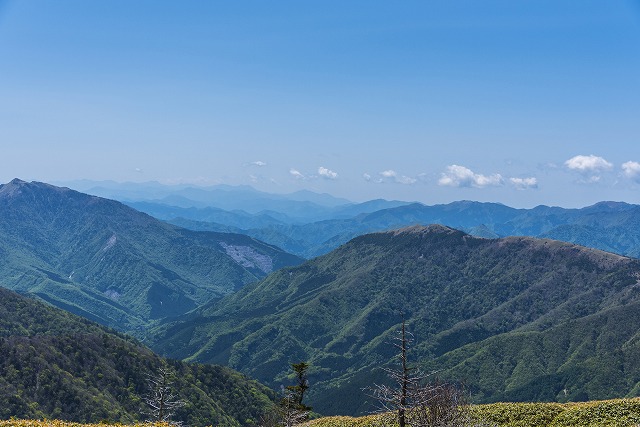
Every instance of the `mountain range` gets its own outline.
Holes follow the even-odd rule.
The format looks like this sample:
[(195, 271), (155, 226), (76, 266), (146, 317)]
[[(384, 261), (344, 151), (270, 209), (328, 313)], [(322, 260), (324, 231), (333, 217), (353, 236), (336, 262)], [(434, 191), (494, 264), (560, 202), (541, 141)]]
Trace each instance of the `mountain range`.
[(275, 388), (285, 377), (289, 363), (304, 360), (310, 362), (310, 404), (322, 414), (362, 414), (374, 409), (362, 389), (385, 379), (381, 367), (390, 365), (396, 350), (389, 342), (398, 329), (403, 316), (415, 337), (414, 362), (449, 379), (465, 381), (477, 403), (504, 400), (581, 400), (640, 394), (640, 334), (640, 260), (553, 240), (521, 237), (494, 239), (479, 238), (444, 226), (433, 225), (363, 235), (327, 254), (295, 267), (287, 267), (220, 300), (210, 303), (182, 318), (167, 322), (155, 330), (152, 347), (170, 356), (194, 361), (226, 364)]
[(195, 232), (170, 225), (117, 202), (42, 183), (28, 183), (17, 179), (0, 186), (0, 283), (11, 289), (31, 293), (59, 307), (123, 331), (135, 332), (143, 329), (150, 321), (185, 313), (213, 299), (223, 296), (284, 266), (299, 264), (303, 259), (242, 234)]
[(361, 213), (352, 216), (305, 223), (284, 223), (274, 220), (273, 216), (255, 215), (243, 218), (236, 211), (234, 220), (222, 214), (210, 215), (206, 209), (168, 207), (157, 203), (133, 204), (136, 208), (176, 225), (195, 230), (231, 231), (248, 235), (275, 245), (305, 258), (311, 258), (327, 253), (357, 236), (368, 233), (415, 225), (440, 224), (463, 230), (478, 237), (496, 238), (517, 235), (561, 240), (633, 257), (640, 257), (640, 206), (616, 202), (602, 202), (595, 205), (579, 209), (567, 209), (556, 207), (541, 206), (531, 209), (516, 209), (500, 204), (462, 201), (441, 205), (428, 206), (418, 203), (409, 204)]
[[(0, 187), (0, 285), (34, 296), (66, 310), (135, 335), (157, 351), (176, 359), (228, 365), (275, 388), (288, 381), (290, 363), (310, 362), (310, 404), (322, 414), (362, 414), (374, 409), (363, 388), (385, 380), (383, 367), (393, 364), (395, 350), (389, 343), (404, 318), (416, 340), (410, 354), (415, 364), (446, 379), (465, 381), (475, 402), (531, 400), (571, 401), (640, 395), (640, 284), (640, 261), (619, 254), (638, 256), (640, 206), (605, 201), (580, 210), (541, 206), (531, 209), (514, 209), (500, 204), (463, 202), (432, 206), (381, 201), (349, 205), (325, 195), (303, 194), (282, 196), (287, 203), (326, 204), (317, 213), (331, 218), (314, 222), (312, 214), (293, 217), (284, 212), (229, 210), (207, 205), (192, 206), (186, 197), (182, 207), (151, 201), (118, 202), (60, 187), (16, 180)], [(68, 325), (73, 336), (52, 340), (66, 349), (49, 349), (49, 339), (38, 338), (23, 345), (16, 337), (2, 342), (14, 370), (20, 358), (42, 365), (42, 355), (65, 359), (64, 371), (83, 376), (93, 365), (63, 357), (74, 339), (93, 356), (104, 331), (89, 328), (90, 342), (78, 338), (78, 326)], [(39, 416), (52, 412), (33, 395), (25, 400), (10, 400), (24, 392), (4, 396), (13, 411)], [(37, 336), (64, 335), (53, 326), (18, 326), (0, 318), (0, 332), (13, 336), (40, 328)], [(131, 205), (185, 226), (217, 231), (195, 231), (164, 222), (136, 210)], [(20, 375), (6, 367), (0, 376), (8, 384)], [(306, 261), (279, 248), (275, 243), (305, 256), (322, 255)], [(450, 224), (411, 227), (375, 233), (405, 224)], [(173, 366), (188, 378), (191, 373), (176, 362)], [(231, 194), (252, 189), (218, 188)], [(63, 331), (69, 322), (53, 319)], [(81, 396), (97, 395), (96, 386)], [(62, 379), (50, 387), (67, 387)], [(130, 409), (117, 410), (123, 420)], [(78, 403), (74, 410), (91, 411)], [(572, 244), (576, 241), (602, 250)], [(111, 402), (108, 396), (98, 398), (100, 402)]]
[(580, 209), (540, 206), (529, 209), (516, 209), (497, 203), (462, 201), (430, 206), (419, 203), (379, 200), (355, 203), (328, 195), (304, 191), (288, 194), (271, 194), (258, 191), (248, 186), (237, 187), (221, 185), (211, 187), (169, 186), (156, 183), (120, 183), (87, 181), (69, 183), (77, 188), (119, 200), (136, 209), (178, 226), (194, 230), (245, 234), (307, 259), (327, 253), (359, 235), (414, 225), (426, 225), (436, 223), (459, 229), (476, 236), (492, 238), (516, 235), (557, 239), (633, 257), (640, 257), (640, 206), (617, 202), (602, 202)]
[(249, 186), (233, 186), (221, 184), (207, 187), (187, 185), (165, 185), (155, 182), (129, 183), (120, 183), (109, 181), (90, 181), (84, 180), (64, 183), (64, 185), (82, 192), (128, 203), (144, 202), (180, 208), (194, 208), (198, 209), (213, 208), (229, 211), (241, 211), (241, 214), (256, 215), (271, 215), (285, 223), (305, 223), (314, 221), (352, 216), (361, 213), (407, 204), (407, 202), (381, 200), (376, 200), (363, 203), (356, 203), (324, 193), (319, 193), (303, 190), (287, 194), (276, 194), (259, 191)]

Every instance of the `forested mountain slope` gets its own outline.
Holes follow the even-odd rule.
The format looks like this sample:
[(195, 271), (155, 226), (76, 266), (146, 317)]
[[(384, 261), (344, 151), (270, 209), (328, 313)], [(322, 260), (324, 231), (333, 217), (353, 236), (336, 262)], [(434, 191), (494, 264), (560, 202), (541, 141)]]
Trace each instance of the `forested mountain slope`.
[[(0, 418), (60, 419), (87, 422), (110, 420), (128, 423), (148, 419), (148, 408), (144, 401), (150, 393), (148, 378), (157, 374), (165, 362), (147, 348), (126, 337), (84, 319), (34, 300), (21, 296), (0, 287)], [(174, 421), (182, 421), (192, 426), (219, 425), (229, 426), (252, 425), (258, 421), (262, 413), (271, 407), (274, 394), (265, 387), (226, 367), (190, 364), (172, 361), (167, 363), (176, 374), (172, 389), (186, 405), (176, 411)]]
[(0, 187), (0, 282), (12, 289), (35, 294), (57, 306), (120, 330), (135, 331), (152, 320), (182, 314), (210, 300), (232, 292), (282, 266), (299, 264), (302, 259), (244, 235), (190, 231), (169, 225), (117, 202), (41, 183), (27, 183), (17, 179)]
[(466, 381), (477, 401), (605, 398), (639, 393), (640, 369), (635, 331), (640, 329), (640, 317), (635, 309), (640, 303), (640, 261), (554, 240), (515, 237), (483, 240), (441, 225), (362, 235), (328, 254), (294, 268), (285, 268), (179, 321), (167, 323), (156, 331), (154, 348), (176, 357), (227, 364), (274, 386), (281, 382), (290, 362), (305, 360), (312, 364), (311, 404), (322, 414), (362, 414), (372, 409), (362, 388), (385, 377), (378, 368), (392, 360), (394, 349), (387, 343), (404, 316), (416, 338), (415, 360), (447, 377)]

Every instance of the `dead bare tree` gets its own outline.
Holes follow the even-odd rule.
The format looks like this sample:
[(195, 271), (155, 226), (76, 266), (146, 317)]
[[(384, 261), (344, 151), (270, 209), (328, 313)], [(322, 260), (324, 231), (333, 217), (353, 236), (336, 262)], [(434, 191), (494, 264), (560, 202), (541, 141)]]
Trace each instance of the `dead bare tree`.
[(406, 330), (406, 324), (404, 318), (399, 333), (392, 343), (398, 350), (399, 368), (383, 368), (394, 385), (376, 385), (369, 390), (370, 394), (379, 404), (378, 412), (380, 416), (379, 420), (381, 426), (417, 427), (464, 427), (479, 426), (470, 415), (468, 401), (464, 390), (461, 386), (436, 380), (428, 381), (432, 375), (425, 374), (418, 369), (410, 367), (408, 361), (408, 351), (413, 340), (413, 335)]
[(371, 390), (371, 396), (377, 400), (379, 404), (379, 412), (386, 413), (397, 413), (396, 419), (399, 427), (407, 427), (407, 411), (411, 406), (412, 389), (422, 380), (422, 375), (409, 367), (407, 355), (408, 349), (413, 339), (412, 335), (406, 331), (406, 325), (403, 318), (400, 334), (394, 338), (392, 345), (396, 347), (399, 351), (398, 356), (400, 364), (400, 369), (383, 368), (395, 386), (381, 385), (375, 385)]
[(148, 381), (149, 392), (145, 398), (145, 401), (149, 407), (149, 411), (152, 421), (163, 422), (171, 422), (171, 418), (175, 415), (175, 410), (187, 404), (175, 394), (172, 388), (175, 381), (175, 373), (173, 369), (165, 363), (159, 368), (155, 374), (149, 376)]
[(463, 387), (455, 384), (440, 381), (436, 379), (414, 389), (412, 398), (413, 404), (408, 416), (409, 418), (409, 424), (413, 427), (459, 427), (476, 425), (472, 422), (469, 410), (469, 404)]
[(278, 412), (280, 416), (280, 425), (283, 427), (292, 427), (300, 424), (308, 420), (310, 411), (301, 406), (298, 402), (298, 395), (293, 391), (287, 390), (279, 408)]

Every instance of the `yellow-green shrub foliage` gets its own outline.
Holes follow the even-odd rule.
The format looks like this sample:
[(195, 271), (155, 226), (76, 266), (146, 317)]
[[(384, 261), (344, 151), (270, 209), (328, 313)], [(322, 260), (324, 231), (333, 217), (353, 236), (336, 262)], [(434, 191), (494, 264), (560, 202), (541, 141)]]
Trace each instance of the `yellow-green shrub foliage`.
[(491, 404), (472, 406), (471, 411), (473, 418), (479, 421), (483, 421), (490, 425), (494, 425), (502, 427), (536, 427), (549, 426), (552, 421), (561, 413), (566, 409), (565, 405), (557, 403), (497, 403)]
[(304, 424), (305, 427), (372, 427), (378, 425), (374, 421), (380, 416), (376, 415), (369, 415), (371, 416), (355, 417), (342, 416), (324, 417), (310, 421)]
[(586, 426), (613, 427), (618, 427), (635, 426), (640, 424), (640, 399), (618, 399), (616, 400), (587, 402), (575, 404), (567, 404), (566, 410), (560, 414), (550, 425), (550, 427), (581, 427)]
[[(623, 427), (640, 426), (640, 399), (618, 399), (614, 400), (586, 402), (582, 403), (500, 403), (471, 406), (471, 414), (473, 419), (487, 425), (499, 427)], [(367, 416), (358, 418), (346, 417), (326, 417), (307, 422), (304, 427), (376, 427), (379, 423), (374, 422), (378, 416)]]
[(46, 420), (42, 421), (32, 420), (12, 420), (0, 420), (0, 427), (111, 427), (170, 427), (170, 425), (166, 423), (141, 423), (133, 425), (115, 424), (107, 424), (103, 423), (99, 424), (84, 424), (55, 420)]

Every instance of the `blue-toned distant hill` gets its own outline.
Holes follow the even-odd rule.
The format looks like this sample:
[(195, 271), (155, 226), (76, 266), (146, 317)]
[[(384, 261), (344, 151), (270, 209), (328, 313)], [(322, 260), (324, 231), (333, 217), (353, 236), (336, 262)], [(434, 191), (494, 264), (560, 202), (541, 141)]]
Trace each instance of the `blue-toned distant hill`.
[(207, 187), (199, 187), (187, 185), (163, 185), (155, 182), (135, 183), (126, 183), (82, 181), (68, 182), (69, 187), (78, 189), (90, 194), (126, 202), (152, 202), (172, 206), (186, 208), (216, 208), (230, 211), (239, 210), (249, 214), (259, 214), (263, 212), (271, 212), (282, 217), (288, 222), (302, 221), (306, 222), (331, 217), (333, 210), (353, 204), (348, 200), (304, 190), (288, 194), (272, 194), (259, 191), (249, 186), (240, 186), (218, 185)]
[[(63, 185), (86, 193), (120, 201), (146, 212), (165, 220), (181, 217), (196, 221), (219, 222), (223, 225), (237, 226), (243, 229), (253, 228), (251, 216), (261, 217), (268, 216), (284, 224), (299, 224), (322, 220), (351, 217), (359, 214), (409, 204), (407, 202), (378, 199), (360, 203), (356, 203), (324, 193), (317, 193), (306, 190), (285, 194), (276, 194), (259, 191), (249, 186), (218, 185), (207, 187), (199, 187), (191, 185), (165, 185), (155, 182), (131, 183), (120, 183), (109, 181), (92, 181), (85, 180), (67, 182)], [(221, 211), (228, 211), (227, 219), (215, 219), (211, 215)], [(247, 221), (240, 225), (233, 222), (239, 219)], [(185, 214), (180, 213), (179, 208), (187, 209)]]
[(170, 225), (117, 202), (42, 183), (16, 180), (0, 186), (0, 282), (10, 289), (31, 293), (59, 307), (112, 327), (133, 332), (160, 318), (183, 314), (212, 299), (221, 297), (282, 267), (299, 264), (302, 259), (245, 235), (207, 232), (195, 232)]
[[(464, 230), (479, 237), (503, 237), (515, 235), (552, 238), (633, 257), (640, 257), (640, 206), (614, 202), (604, 202), (580, 209), (567, 209), (556, 207), (539, 206), (532, 209), (515, 209), (501, 204), (464, 201), (441, 205), (427, 206), (417, 203), (361, 213), (351, 217), (325, 220), (307, 223), (279, 223), (275, 221), (258, 223), (253, 218), (244, 222), (239, 218), (229, 229), (230, 222), (221, 216), (208, 220), (206, 216), (196, 213), (189, 215), (174, 210), (174, 217), (165, 215), (160, 218), (193, 230), (231, 230), (251, 236), (307, 258), (324, 254), (355, 237), (363, 234), (414, 225), (440, 224)], [(153, 214), (151, 209), (141, 208)]]
[(396, 349), (388, 343), (404, 316), (417, 341), (412, 356), (428, 370), (439, 370), (441, 376), (466, 382), (475, 401), (585, 400), (640, 395), (640, 260), (554, 240), (519, 237), (496, 239), (478, 238), (450, 228), (435, 225), (362, 235), (333, 251), (293, 268), (285, 268), (187, 316), (161, 325), (153, 334), (153, 348), (175, 357), (226, 364), (275, 387), (284, 380), (290, 362), (304, 360), (311, 363), (309, 403), (322, 414), (363, 414), (374, 409), (362, 388), (385, 379), (379, 367), (391, 363)]
[(327, 253), (357, 236), (368, 233), (415, 225), (439, 224), (457, 228), (481, 237), (504, 237), (514, 235), (552, 238), (596, 248), (628, 256), (640, 257), (640, 206), (618, 202), (602, 202), (581, 209), (541, 206), (530, 209), (515, 209), (502, 204), (465, 201), (430, 206), (422, 204), (397, 201), (375, 200), (362, 203), (354, 203), (327, 195), (305, 191), (289, 194), (271, 194), (258, 191), (248, 186), (235, 187), (222, 185), (207, 188), (187, 186), (168, 186), (157, 183), (81, 182), (69, 183), (92, 192), (126, 202), (137, 209), (170, 223), (194, 230), (224, 231), (245, 234), (305, 258), (310, 258)]

